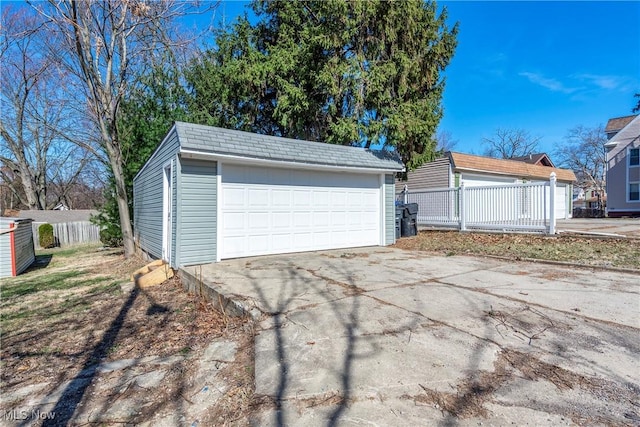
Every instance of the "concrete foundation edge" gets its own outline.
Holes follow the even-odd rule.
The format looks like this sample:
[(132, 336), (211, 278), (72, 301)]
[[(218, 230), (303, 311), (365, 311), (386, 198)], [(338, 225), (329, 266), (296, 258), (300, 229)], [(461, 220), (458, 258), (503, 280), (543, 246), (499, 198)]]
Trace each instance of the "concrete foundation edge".
[(236, 298), (225, 295), (220, 292), (211, 284), (207, 283), (201, 278), (181, 268), (178, 272), (183, 288), (188, 292), (192, 293), (209, 302), (218, 310), (227, 315), (233, 317), (250, 317), (257, 321), (262, 316), (262, 312), (250, 303), (246, 304)]

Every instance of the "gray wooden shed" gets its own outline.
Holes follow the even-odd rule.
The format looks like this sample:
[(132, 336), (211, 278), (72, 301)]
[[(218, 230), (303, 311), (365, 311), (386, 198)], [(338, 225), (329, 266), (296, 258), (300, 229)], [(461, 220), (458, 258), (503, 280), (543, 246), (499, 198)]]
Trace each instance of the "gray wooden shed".
[(394, 196), (395, 192), (395, 173), (404, 169), (396, 153), (262, 135), (188, 123), (177, 122), (134, 179), (134, 236), (138, 248), (151, 257), (168, 261), (172, 267), (214, 262), (228, 258), (365, 246), (389, 245), (395, 242)]
[(35, 255), (32, 234), (31, 219), (0, 217), (0, 278), (16, 276), (28, 268), (35, 260)]

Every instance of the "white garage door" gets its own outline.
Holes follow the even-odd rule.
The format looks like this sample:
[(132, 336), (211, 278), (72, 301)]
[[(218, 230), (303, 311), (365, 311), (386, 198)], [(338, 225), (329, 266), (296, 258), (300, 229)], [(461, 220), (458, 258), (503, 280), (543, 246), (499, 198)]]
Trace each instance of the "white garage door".
[(224, 164), (222, 168), (221, 222), (221, 258), (228, 258), (327, 249), (380, 245), (380, 192), (378, 175), (372, 175), (295, 170)]

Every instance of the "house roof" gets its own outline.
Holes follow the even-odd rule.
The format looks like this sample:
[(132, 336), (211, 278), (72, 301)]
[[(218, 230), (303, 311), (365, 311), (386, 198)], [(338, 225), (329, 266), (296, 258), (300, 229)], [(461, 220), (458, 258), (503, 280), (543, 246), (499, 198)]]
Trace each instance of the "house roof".
[(538, 164), (543, 166), (554, 167), (555, 166), (549, 157), (546, 153), (537, 153), (533, 154), (530, 154), (526, 156), (513, 157), (511, 160), (521, 161), (526, 163), (533, 164)]
[(453, 169), (484, 173), (488, 173), (513, 176), (530, 179), (549, 179), (551, 172), (555, 172), (557, 180), (561, 181), (570, 182), (576, 181), (575, 173), (571, 170), (556, 168), (531, 164), (520, 161), (498, 159), (481, 156), (453, 152), (449, 152)]
[(605, 133), (617, 132), (621, 130), (630, 123), (630, 122), (639, 115), (630, 115), (628, 116), (618, 117), (609, 119), (605, 128)]
[(605, 147), (611, 148), (620, 145), (621, 147), (625, 147), (633, 141), (640, 139), (640, 115), (632, 116), (632, 120), (627, 123), (623, 129), (622, 129), (605, 144)]
[(22, 210), (18, 212), (17, 216), (21, 218), (27, 218), (32, 219), (34, 222), (51, 223), (49, 224), (84, 221), (89, 221), (91, 215), (98, 215), (98, 210)]
[(182, 122), (176, 122), (175, 127), (181, 146), (181, 150), (187, 150), (243, 158), (296, 163), (301, 164), (359, 168), (396, 171), (403, 171), (404, 167), (396, 151), (385, 150), (377, 151), (356, 147), (337, 145), (264, 135), (209, 126), (193, 124)]

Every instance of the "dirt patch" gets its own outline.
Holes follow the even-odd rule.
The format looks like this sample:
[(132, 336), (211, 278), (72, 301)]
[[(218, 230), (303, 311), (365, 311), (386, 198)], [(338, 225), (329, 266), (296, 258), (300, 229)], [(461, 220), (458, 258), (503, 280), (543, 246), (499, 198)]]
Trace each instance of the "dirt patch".
[(421, 231), (417, 236), (399, 239), (394, 246), (401, 249), (426, 251), (447, 256), (464, 255), (486, 255), (506, 257), (517, 260), (526, 258), (543, 260), (569, 262), (587, 266), (627, 268), (640, 270), (640, 239), (594, 239), (583, 237), (563, 235), (555, 237), (521, 234), (463, 233), (455, 231)]
[[(163, 414), (181, 414), (189, 424), (209, 420), (209, 425), (223, 425), (232, 419), (234, 425), (247, 425), (246, 413), (253, 391), (253, 326), (247, 319), (225, 317), (210, 305), (184, 291), (178, 277), (145, 290), (127, 284), (130, 273), (146, 263), (136, 258), (125, 260), (119, 250), (105, 250), (95, 247), (84, 247), (71, 251), (52, 251), (37, 254), (40, 258), (50, 257), (46, 263), (39, 263), (27, 273), (3, 282), (0, 316), (3, 331), (1, 355), (2, 410), (38, 408), (56, 412), (56, 423), (74, 425), (82, 424), (141, 423)], [(211, 343), (217, 341), (235, 349), (233, 360), (202, 362), (203, 353)], [(214, 397), (220, 404), (210, 408), (200, 403), (207, 396)], [(200, 384), (216, 384), (216, 391)]]
[[(535, 355), (509, 349), (503, 349), (494, 363), (494, 372), (480, 371), (472, 377), (466, 378), (455, 386), (455, 392), (443, 392), (433, 390), (421, 385), (422, 393), (412, 396), (403, 394), (402, 398), (426, 404), (432, 405), (446, 415), (462, 419), (477, 417), (486, 418), (490, 415), (484, 404), (494, 400), (496, 391), (518, 378), (534, 381), (544, 380), (554, 385), (558, 390), (563, 391), (579, 388), (595, 398), (628, 407), (637, 403), (638, 389), (629, 385), (618, 384), (608, 380), (592, 377), (586, 377), (538, 359)], [(578, 425), (591, 424), (613, 425), (618, 424), (619, 420), (600, 414), (589, 413), (588, 408), (583, 409), (563, 407), (543, 408), (548, 412), (569, 418)], [(624, 415), (630, 422), (637, 415), (632, 410)]]

